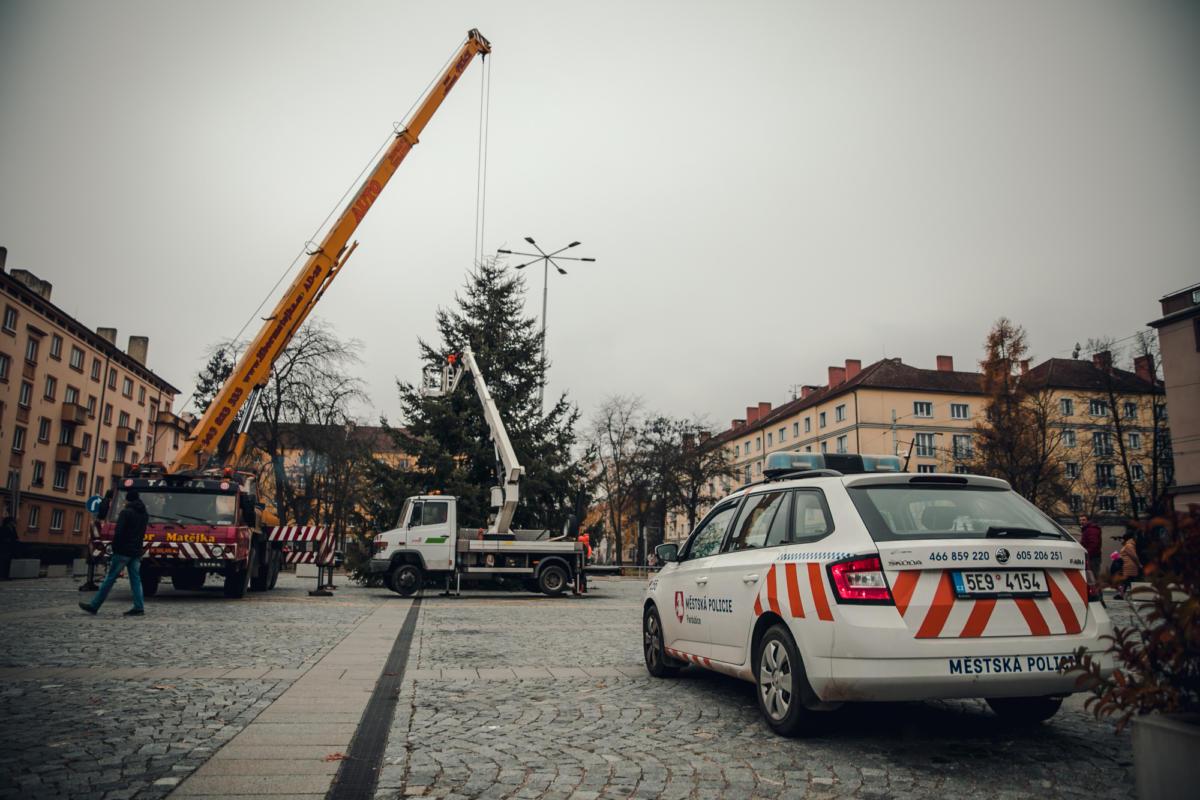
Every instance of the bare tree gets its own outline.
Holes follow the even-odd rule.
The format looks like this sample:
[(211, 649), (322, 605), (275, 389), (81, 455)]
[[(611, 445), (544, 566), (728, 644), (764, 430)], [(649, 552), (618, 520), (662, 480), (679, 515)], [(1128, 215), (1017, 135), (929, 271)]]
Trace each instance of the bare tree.
[(702, 420), (695, 419), (684, 424), (678, 485), (680, 493), (679, 506), (687, 515), (688, 530), (694, 529), (698, 520), (700, 510), (714, 503), (723, 493), (717, 489), (725, 479), (735, 477), (731, 457), (727, 449), (709, 440), (710, 426)]
[(635, 476), (634, 463), (637, 450), (637, 431), (642, 411), (642, 401), (637, 397), (613, 395), (605, 399), (592, 418), (589, 443), (595, 454), (598, 487), (600, 491), (600, 500), (604, 503), (609, 528), (614, 538), (617, 565), (623, 564), (625, 514), (629, 511), (634, 489), (633, 480)]

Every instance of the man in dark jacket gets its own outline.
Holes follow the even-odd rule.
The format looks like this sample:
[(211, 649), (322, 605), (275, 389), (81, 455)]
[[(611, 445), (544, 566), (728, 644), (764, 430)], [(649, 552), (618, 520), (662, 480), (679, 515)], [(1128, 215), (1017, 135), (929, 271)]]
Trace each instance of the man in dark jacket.
[(112, 546), (112, 552), (107, 573), (96, 595), (87, 603), (79, 603), (80, 609), (96, 615), (123, 568), (128, 571), (133, 598), (133, 608), (126, 612), (124, 616), (140, 616), (144, 614), (144, 602), (140, 571), (144, 535), (148, 519), (147, 511), (137, 492), (131, 489), (125, 496), (126, 504), (118, 516)]
[(12, 561), (15, 556), (19, 540), (15, 519), (10, 515), (6, 515), (0, 523), (0, 580), (8, 580)]
[(1099, 577), (1102, 543), (1102, 529), (1095, 523), (1090, 521), (1087, 516), (1080, 516), (1079, 521), (1081, 532), (1080, 543), (1084, 548), (1087, 554), (1089, 568), (1095, 576)]

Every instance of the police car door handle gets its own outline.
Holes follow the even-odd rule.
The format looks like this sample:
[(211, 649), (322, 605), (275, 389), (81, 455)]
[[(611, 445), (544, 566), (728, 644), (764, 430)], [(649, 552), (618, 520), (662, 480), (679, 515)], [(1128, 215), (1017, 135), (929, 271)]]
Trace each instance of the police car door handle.
[(753, 583), (759, 580), (759, 574), (747, 574), (742, 577), (743, 582), (748, 583)]
[(708, 580), (707, 576), (700, 576), (695, 579), (695, 583), (700, 584), (706, 584)]

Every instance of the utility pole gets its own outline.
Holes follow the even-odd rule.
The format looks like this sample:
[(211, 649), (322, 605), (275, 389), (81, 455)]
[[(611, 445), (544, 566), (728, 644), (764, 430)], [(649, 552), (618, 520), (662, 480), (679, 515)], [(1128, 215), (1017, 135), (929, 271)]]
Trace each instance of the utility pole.
[(542, 261), (544, 267), (543, 286), (543, 300), (541, 334), (541, 348), (542, 378), (539, 388), (539, 408), (543, 405), (544, 386), (546, 381), (546, 321), (548, 293), (548, 268), (552, 263), (560, 275), (566, 275), (567, 271), (556, 262), (563, 260), (586, 262), (595, 262), (596, 258), (562, 256), (558, 254), (580, 245), (578, 240), (549, 253), (543, 250), (532, 237), (525, 237), (525, 241), (534, 247), (539, 252), (529, 253), (500, 249), (497, 254), (526, 256), (532, 259), (513, 268), (520, 270)]

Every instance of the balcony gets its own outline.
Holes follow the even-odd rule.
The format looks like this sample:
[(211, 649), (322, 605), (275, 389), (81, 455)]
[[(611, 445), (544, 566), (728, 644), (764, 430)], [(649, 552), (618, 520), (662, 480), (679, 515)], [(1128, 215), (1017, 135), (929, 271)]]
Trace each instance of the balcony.
[(118, 426), (116, 430), (116, 444), (137, 444), (137, 435), (135, 430), (128, 426)]
[(61, 407), (60, 420), (66, 424), (77, 425), (84, 424), (87, 419), (87, 412), (86, 408), (76, 403), (64, 402)]
[(55, 461), (60, 464), (66, 464), (75, 465), (80, 463), (82, 452), (82, 448), (67, 444), (58, 444), (55, 450)]

